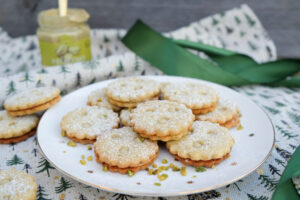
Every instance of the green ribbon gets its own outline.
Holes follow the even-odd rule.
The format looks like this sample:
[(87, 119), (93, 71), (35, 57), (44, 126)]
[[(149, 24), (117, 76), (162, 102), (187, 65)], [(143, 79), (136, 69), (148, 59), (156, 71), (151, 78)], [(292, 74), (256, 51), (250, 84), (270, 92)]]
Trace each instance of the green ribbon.
[(293, 154), (281, 177), (279, 182), (277, 185), (275, 192), (273, 193), (272, 200), (285, 200), (283, 199), (295, 200), (300, 199), (300, 197), (297, 192), (292, 182), (292, 177), (294, 177), (300, 175), (300, 145)]
[[(224, 49), (218, 48), (198, 42), (197, 43), (183, 40), (175, 40), (169, 39), (156, 32), (142, 22), (138, 20), (122, 39), (122, 41), (127, 47), (154, 66), (161, 70), (165, 73), (171, 75), (192, 77), (206, 80), (229, 86), (233, 85), (262, 84), (274, 86), (300, 87), (300, 76), (294, 76), (300, 69), (300, 60), (294, 59), (285, 59), (259, 64), (250, 57), (245, 55)], [(291, 199), (300, 199), (293, 184), (291, 178), (300, 174), (300, 147), (298, 147), (288, 164), (283, 174), (273, 195), (272, 200)], [(204, 52), (210, 57), (211, 61), (201, 58), (184, 49), (188, 48)]]
[[(161, 70), (166, 74), (178, 76), (183, 76), (197, 78), (206, 80), (229, 86), (234, 85), (261, 84), (277, 86), (300, 87), (300, 77), (293, 77), (300, 69), (300, 60), (294, 59), (286, 59), (260, 64), (254, 61), (251, 57), (231, 51), (197, 42), (198, 43), (182, 40), (176, 40), (168, 39), (152, 29), (139, 20), (138, 20), (122, 39), (122, 42), (131, 50), (154, 66)], [(200, 58), (183, 48), (189, 48), (204, 52), (210, 57), (212, 61)]]

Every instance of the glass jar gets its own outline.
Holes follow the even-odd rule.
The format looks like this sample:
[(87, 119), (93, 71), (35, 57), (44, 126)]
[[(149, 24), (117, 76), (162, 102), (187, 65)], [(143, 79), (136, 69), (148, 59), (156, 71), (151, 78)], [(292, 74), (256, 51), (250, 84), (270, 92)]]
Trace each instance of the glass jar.
[(37, 34), (40, 46), (40, 50), (42, 59), (43, 66), (47, 66), (62, 65), (69, 63), (79, 62), (91, 60), (90, 35), (90, 29), (86, 22), (88, 21), (89, 15), (85, 10), (81, 9), (68, 9), (67, 15), (63, 17), (59, 16), (59, 12), (58, 9), (49, 9), (39, 13), (38, 18), (39, 27), (37, 30)]

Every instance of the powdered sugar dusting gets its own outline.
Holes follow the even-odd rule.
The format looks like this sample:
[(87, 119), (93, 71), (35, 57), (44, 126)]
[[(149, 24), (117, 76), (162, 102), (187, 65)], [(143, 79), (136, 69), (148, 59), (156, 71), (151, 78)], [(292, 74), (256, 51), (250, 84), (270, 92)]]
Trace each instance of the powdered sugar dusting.
[(96, 106), (85, 106), (87, 107), (80, 108), (68, 113), (69, 114), (65, 115), (61, 121), (61, 128), (65, 131), (68, 136), (75, 137), (79, 139), (82, 139), (86, 138), (91, 139), (95, 139), (99, 135), (106, 131), (108, 131), (119, 126), (119, 119), (118, 115), (111, 110), (103, 107), (100, 108)]
[(13, 169), (0, 171), (0, 199), (2, 200), (9, 199), (7, 200), (12, 199), (25, 200), (34, 198), (37, 188), (37, 186), (32, 176), (22, 171), (18, 171), (14, 168), (11, 168)]
[(234, 116), (237, 114), (238, 110), (237, 106), (229, 101), (224, 99), (220, 99), (216, 106), (216, 108), (211, 112), (205, 114), (197, 115), (196, 114), (196, 119), (201, 120), (213, 122), (218, 123), (224, 123), (229, 120)]
[(36, 106), (47, 102), (58, 96), (60, 94), (60, 90), (58, 88), (50, 87), (39, 87), (41, 88), (36, 88), (23, 91), (6, 99), (4, 104), (5, 108), (10, 110), (25, 109), (32, 106)]
[(12, 117), (8, 115), (6, 111), (0, 111), (0, 138), (8, 138), (13, 137), (20, 136), (30, 131), (36, 127), (38, 122), (38, 117), (34, 115), (29, 115), (18, 117)]
[(90, 93), (88, 97), (88, 105), (93, 106), (105, 107), (106, 108), (115, 110), (119, 110), (120, 108), (116, 106), (109, 103), (107, 97), (106, 92), (106, 88), (103, 88), (96, 90)]
[(218, 101), (218, 93), (212, 88), (203, 84), (185, 82), (187, 83), (165, 83), (161, 89), (162, 93), (164, 99), (174, 101), (185, 104), (188, 107), (192, 109), (199, 109), (213, 105)]
[(176, 154), (183, 158), (188, 158), (194, 160), (208, 160), (213, 159), (220, 158), (229, 153), (234, 143), (234, 139), (228, 131), (228, 129), (222, 127), (218, 124), (204, 121), (195, 121), (193, 124), (193, 131), (189, 132), (186, 136), (177, 141), (171, 141), (167, 142), (167, 146), (171, 153)]
[(123, 126), (130, 126), (131, 121), (130, 119), (130, 115), (132, 111), (131, 111), (128, 109), (123, 109), (120, 114), (120, 116), (121, 122)]
[(130, 102), (137, 102), (144, 101), (153, 97), (154, 96), (158, 95), (159, 91), (159, 83), (153, 80), (147, 79), (148, 78), (132, 77), (128, 77), (130, 78), (125, 78), (119, 79), (109, 84), (107, 88), (107, 93), (108, 97), (117, 101)]
[(118, 166), (120, 165), (122, 166), (127, 163), (132, 163), (138, 164), (142, 161), (148, 162), (150, 158), (154, 156), (158, 151), (158, 146), (156, 142), (147, 139), (141, 138), (138, 134), (133, 131), (131, 127), (124, 127), (119, 129), (114, 129), (106, 133), (99, 136), (94, 144), (95, 150), (100, 158), (105, 158), (111, 163)]
[(142, 130), (146, 132), (145, 134), (153, 135), (154, 133), (160, 136), (165, 136), (171, 133), (174, 135), (180, 134), (184, 131), (187, 131), (194, 119), (194, 115), (193, 115), (191, 110), (185, 107), (185, 105), (170, 101), (166, 100), (154, 100), (143, 103), (139, 104), (136, 109), (134, 109), (131, 115), (131, 120), (134, 125), (134, 129), (138, 131), (142, 129)]

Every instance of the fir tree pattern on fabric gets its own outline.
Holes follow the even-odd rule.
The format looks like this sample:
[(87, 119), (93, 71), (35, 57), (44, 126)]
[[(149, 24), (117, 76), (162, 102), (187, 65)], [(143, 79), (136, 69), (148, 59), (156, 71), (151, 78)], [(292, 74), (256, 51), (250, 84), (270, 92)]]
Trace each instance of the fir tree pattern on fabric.
[(61, 177), (59, 185), (56, 187), (55, 186), (55, 191), (56, 193), (60, 193), (67, 190), (68, 189), (73, 187), (73, 184), (69, 181), (64, 179), (66, 178), (62, 177)]
[(50, 177), (50, 171), (48, 170), (52, 169), (56, 169), (52, 166), (51, 165), (48, 160), (42, 157), (40, 161), (39, 160), (39, 164), (38, 168), (42, 168), (40, 170), (35, 173), (41, 173), (45, 171), (47, 172), (48, 177)]
[(15, 154), (11, 160), (7, 160), (6, 165), (7, 163), (7, 166), (17, 165), (22, 164), (25, 162)]
[(44, 187), (43, 187), (40, 185), (38, 185), (37, 193), (37, 197), (36, 200), (52, 200), (50, 199), (47, 198), (48, 194), (46, 194)]

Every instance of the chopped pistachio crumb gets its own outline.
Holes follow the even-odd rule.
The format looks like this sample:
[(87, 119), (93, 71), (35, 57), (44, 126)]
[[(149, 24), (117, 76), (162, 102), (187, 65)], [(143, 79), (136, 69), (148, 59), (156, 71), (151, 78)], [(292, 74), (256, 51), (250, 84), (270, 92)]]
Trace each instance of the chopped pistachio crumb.
[(214, 164), (211, 168), (213, 169), (216, 168)]
[(198, 176), (194, 175), (193, 178), (196, 178)]
[(64, 137), (66, 136), (65, 131), (62, 130), (61, 132), (61, 136)]
[(102, 100), (103, 99), (99, 98), (98, 97), (97, 102), (102, 102)]
[(263, 175), (264, 173), (262, 169), (257, 169), (257, 173), (260, 175)]
[(172, 170), (173, 171), (180, 171), (180, 168), (176, 166), (172, 163), (171, 162), (169, 166)]
[(159, 173), (157, 176), (160, 181), (163, 181), (167, 179), (168, 177), (168, 175), (166, 174), (159, 175)]
[(169, 168), (169, 166), (160, 166), (158, 169), (167, 171)]
[(85, 159), (85, 156), (83, 155), (81, 155), (81, 159)]
[(149, 169), (148, 172), (149, 175), (152, 175), (153, 173), (153, 169)]
[(92, 146), (89, 145), (88, 148), (88, 150), (92, 150)]
[(157, 168), (157, 164), (153, 163), (155, 164), (152, 164), (153, 169), (154, 168)]
[(243, 127), (240, 123), (237, 128), (237, 130), (242, 130), (243, 128)]
[(161, 169), (157, 169), (153, 171), (153, 174), (156, 175), (160, 173), (161, 172), (163, 171)]
[(107, 114), (105, 114), (103, 115), (105, 119), (108, 117)]
[(142, 137), (139, 137), (139, 140), (142, 142), (146, 139)]
[(182, 176), (186, 176), (187, 175), (186, 168), (184, 165), (182, 168), (181, 166), (180, 172)]
[(161, 186), (161, 184), (159, 183), (154, 183), (155, 186)]
[(169, 163), (168, 162), (166, 159), (162, 159), (162, 163), (165, 164)]
[(134, 176), (135, 173), (129, 170), (127, 171), (129, 172), (127, 172), (130, 177)]
[(72, 147), (76, 147), (77, 145), (75, 142), (71, 141), (70, 140), (67, 144), (67, 145)]
[(92, 161), (93, 159), (93, 157), (92, 156), (88, 156), (87, 159), (88, 161)]
[(206, 170), (206, 168), (202, 167), (196, 167), (195, 170), (197, 172), (205, 172)]
[(85, 165), (86, 163), (86, 161), (84, 160), (80, 160), (80, 164)]
[(107, 166), (103, 166), (102, 170), (106, 172), (108, 171), (108, 170)]

